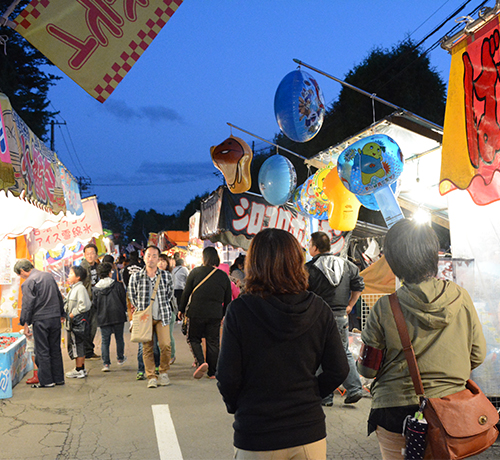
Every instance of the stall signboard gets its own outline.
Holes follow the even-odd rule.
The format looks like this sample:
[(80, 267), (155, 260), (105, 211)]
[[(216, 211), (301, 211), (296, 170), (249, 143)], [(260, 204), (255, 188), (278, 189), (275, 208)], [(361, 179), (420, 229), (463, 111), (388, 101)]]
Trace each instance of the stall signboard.
[[(202, 239), (208, 239), (213, 242), (219, 242), (244, 249), (248, 249), (251, 239), (260, 231), (266, 228), (276, 228), (285, 230), (293, 234), (304, 248), (307, 248), (310, 234), (310, 220), (299, 214), (291, 204), (286, 204), (279, 206), (274, 206), (267, 203), (263, 197), (249, 193), (233, 194), (225, 187), (220, 187), (201, 203), (200, 235)], [(332, 230), (328, 225), (328, 221), (318, 221), (318, 230), (330, 235), (332, 246), (332, 253), (346, 256), (351, 232), (344, 232)]]
[(90, 197), (82, 201), (84, 214), (75, 218), (71, 218), (65, 217), (57, 224), (44, 229), (35, 229), (27, 236), (29, 253), (34, 254), (41, 248), (48, 251), (62, 245), (67, 245), (77, 240), (83, 241), (88, 240), (94, 236), (102, 234), (102, 226), (96, 198)]
[(16, 31), (20, 34), (86, 91), (100, 102), (104, 102), (125, 76), (181, 4), (183, 0), (165, 0), (159, 1), (137, 0), (107, 1), (97, 0), (76, 1), (60, 0), (32, 0), (14, 21)]
[(79, 189), (78, 185), (75, 179), (72, 174), (68, 171), (66, 167), (60, 163), (59, 167), (63, 189), (67, 210), (70, 213), (74, 215), (80, 215), (84, 212)]
[[(59, 161), (55, 153), (49, 150), (41, 140), (37, 137), (12, 108), (9, 100), (5, 95), (0, 93), (0, 103), (2, 115), (2, 126), (0, 136), (0, 171), (5, 180), (0, 181), (0, 185), (5, 192), (10, 191), (14, 196), (19, 197), (38, 207), (57, 215), (61, 212), (67, 212), (59, 167)], [(14, 174), (14, 184), (11, 180), (11, 167)]]
[(497, 109), (500, 86), (500, 79), (498, 75), (498, 68), (500, 64), (500, 20), (497, 14), (479, 29), (470, 34), (465, 34), (463, 38), (453, 45), (445, 117), (442, 150), (441, 176), (439, 190), (442, 195), (456, 189), (467, 190), (475, 203), (479, 205), (484, 205), (500, 200), (500, 131), (499, 114)]

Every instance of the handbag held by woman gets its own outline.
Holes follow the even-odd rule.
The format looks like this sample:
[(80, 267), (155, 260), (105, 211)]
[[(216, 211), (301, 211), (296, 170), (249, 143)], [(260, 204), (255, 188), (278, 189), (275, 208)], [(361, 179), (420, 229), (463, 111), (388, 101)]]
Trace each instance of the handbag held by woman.
[[(396, 293), (389, 295), (390, 302), (407, 361), (416, 394), (420, 397), (421, 402), (425, 401), (425, 406), (423, 414), (428, 424), (426, 437), (427, 447), (431, 449), (432, 457), (436, 459), (460, 460), (481, 453), (490, 447), (497, 440), (498, 432), (496, 425), (499, 420), (498, 411), (475, 383), (469, 379), (466, 384), (466, 389), (441, 398), (426, 398), (415, 355), (409, 336), (404, 317)], [(411, 457), (404, 457), (416, 460), (419, 457)]]
[(143, 310), (135, 310), (132, 316), (132, 321), (131, 342), (148, 342), (153, 340), (153, 324), (152, 309), (160, 281), (161, 277), (158, 273), (150, 302), (147, 308)]

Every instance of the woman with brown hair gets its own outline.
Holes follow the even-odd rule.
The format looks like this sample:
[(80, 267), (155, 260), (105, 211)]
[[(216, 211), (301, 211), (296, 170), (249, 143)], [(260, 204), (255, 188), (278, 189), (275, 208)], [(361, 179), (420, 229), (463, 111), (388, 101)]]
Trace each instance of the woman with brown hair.
[[(264, 229), (252, 241), (245, 261), (246, 293), (232, 302), (226, 315), (217, 374), (218, 386), (229, 413), (235, 414), (234, 431), (235, 459), (289, 459), (326, 459), (326, 426), (321, 400), (343, 382), (350, 370), (334, 318), (327, 304), (315, 294), (307, 291), (308, 275), (304, 268), (303, 251), (297, 240), (288, 232), (276, 229)], [(320, 364), (323, 372), (316, 376)]]

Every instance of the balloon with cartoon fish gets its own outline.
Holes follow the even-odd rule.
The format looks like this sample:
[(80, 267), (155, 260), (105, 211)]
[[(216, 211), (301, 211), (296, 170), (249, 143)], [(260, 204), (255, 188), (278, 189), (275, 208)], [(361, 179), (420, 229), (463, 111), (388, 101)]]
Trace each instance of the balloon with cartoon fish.
[(325, 104), (322, 92), (318, 84), (314, 78), (306, 72), (299, 69), (288, 73), (280, 83), (276, 92), (274, 102), (274, 109), (277, 122), (282, 132), (290, 139), (296, 142), (306, 142), (313, 138), (319, 131), (322, 125), (325, 113)]
[(301, 188), (300, 197), (301, 208), (303, 209), (308, 217), (312, 217), (320, 220), (324, 220), (328, 219), (328, 204), (318, 199), (316, 195), (314, 183), (314, 175), (311, 175), (304, 183)]
[(248, 191), (251, 187), (251, 178), (250, 169), (253, 153), (249, 145), (241, 139), (231, 135), (231, 136), (220, 144), (216, 146), (211, 147), (210, 151), (212, 160), (216, 168), (220, 170), (224, 176), (229, 189), (232, 193), (237, 194)]
[(393, 192), (389, 186), (397, 181), (403, 170), (404, 163), (402, 153), (397, 143), (387, 135), (381, 134), (375, 134), (362, 139), (354, 143), (344, 150), (339, 157), (337, 167), (339, 176), (344, 186), (354, 194), (363, 196), (373, 194), (389, 228), (396, 222), (404, 217), (398, 204)]

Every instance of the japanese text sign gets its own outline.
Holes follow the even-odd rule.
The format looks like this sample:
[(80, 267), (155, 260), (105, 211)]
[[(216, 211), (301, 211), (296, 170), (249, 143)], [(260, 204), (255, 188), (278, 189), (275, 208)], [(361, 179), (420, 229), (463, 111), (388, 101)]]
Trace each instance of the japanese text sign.
[(104, 102), (125, 76), (184, 0), (32, 0), (14, 21), (17, 31), (79, 85), (100, 102)]

